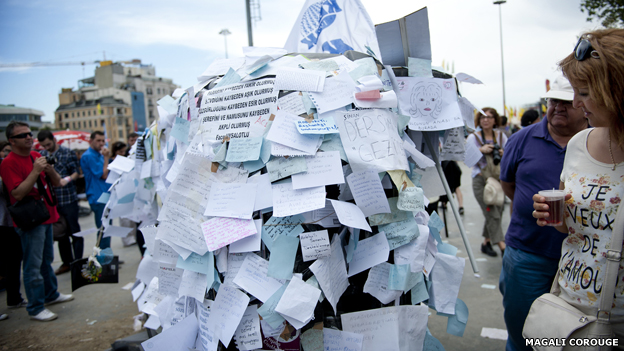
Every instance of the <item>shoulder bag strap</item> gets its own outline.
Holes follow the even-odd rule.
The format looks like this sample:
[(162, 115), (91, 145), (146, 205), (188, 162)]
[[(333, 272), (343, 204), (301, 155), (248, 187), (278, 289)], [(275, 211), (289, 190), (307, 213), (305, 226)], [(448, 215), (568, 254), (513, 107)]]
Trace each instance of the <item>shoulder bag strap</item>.
[(610, 317), (610, 311), (611, 311), (614, 298), (614, 294), (618, 275), (619, 267), (622, 256), (622, 247), (624, 236), (624, 206), (620, 204), (617, 211), (616, 218), (614, 223), (610, 245), (611, 249), (607, 250), (607, 260), (605, 277), (601, 294), (601, 299), (597, 316), (599, 319), (608, 320)]

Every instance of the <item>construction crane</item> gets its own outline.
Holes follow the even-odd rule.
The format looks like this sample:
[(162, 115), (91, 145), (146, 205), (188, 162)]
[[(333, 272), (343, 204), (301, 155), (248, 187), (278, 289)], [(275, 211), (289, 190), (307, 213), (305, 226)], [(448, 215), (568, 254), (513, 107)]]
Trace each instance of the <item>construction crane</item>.
[[(65, 62), (41, 62), (19, 63), (6, 63), (0, 64), (0, 68), (6, 68), (29, 67), (33, 67), (56, 66), (63, 66), (80, 65), (84, 66), (87, 65), (98, 64), (101, 66), (105, 66), (112, 65), (114, 62), (110, 60), (96, 60), (94, 61)], [(133, 59), (126, 61), (117, 61), (114, 63), (133, 64), (141, 64), (141, 59)]]

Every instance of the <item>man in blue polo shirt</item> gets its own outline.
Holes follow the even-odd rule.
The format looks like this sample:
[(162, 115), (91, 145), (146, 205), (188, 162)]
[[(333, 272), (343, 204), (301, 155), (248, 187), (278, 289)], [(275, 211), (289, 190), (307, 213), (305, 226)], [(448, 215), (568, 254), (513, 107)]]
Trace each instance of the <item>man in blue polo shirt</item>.
[[(86, 184), (86, 192), (89, 204), (94, 213), (95, 217), (96, 227), (99, 228), (102, 226), (101, 220), (105, 205), (104, 203), (98, 203), (98, 200), (103, 193), (107, 193), (110, 186), (105, 181), (109, 173), (108, 167), (110, 155), (110, 151), (105, 146), (105, 137), (103, 132), (99, 131), (94, 131), (90, 137), (90, 147), (82, 156), (80, 162), (83, 172)], [(110, 247), (110, 237), (101, 239), (99, 248), (104, 249)]]
[(507, 247), (503, 260), (503, 266), (500, 278), (500, 289), (503, 295), (504, 317), (508, 332), (507, 351), (524, 350), (530, 351), (532, 348), (526, 346), (522, 334), (523, 325), (531, 305), (536, 298), (549, 291), (556, 273), (561, 253), (562, 240), (567, 236), (550, 227), (539, 227), (532, 215), (534, 209), (532, 196), (539, 191), (552, 188), (559, 189), (560, 177), (568, 141), (578, 132), (589, 127), (581, 109), (575, 109), (572, 105), (574, 94), (570, 83), (562, 76), (554, 81), (552, 88), (542, 97), (547, 99), (547, 117), (540, 122), (524, 128), (511, 136), (507, 143), (501, 163), (501, 171), (500, 178), (504, 192), (513, 202), (513, 211), (505, 240)]

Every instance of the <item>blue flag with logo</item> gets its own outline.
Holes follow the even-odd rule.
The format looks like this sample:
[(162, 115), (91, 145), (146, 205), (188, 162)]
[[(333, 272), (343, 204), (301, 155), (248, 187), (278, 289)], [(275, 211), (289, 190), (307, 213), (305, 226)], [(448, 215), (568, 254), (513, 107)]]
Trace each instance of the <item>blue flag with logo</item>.
[(296, 21), (284, 47), (287, 51), (303, 53), (307, 52), (341, 54), (349, 50), (359, 51), (374, 56), (381, 62), (381, 58), (374, 25), (364, 7), (359, 0), (307, 0)]

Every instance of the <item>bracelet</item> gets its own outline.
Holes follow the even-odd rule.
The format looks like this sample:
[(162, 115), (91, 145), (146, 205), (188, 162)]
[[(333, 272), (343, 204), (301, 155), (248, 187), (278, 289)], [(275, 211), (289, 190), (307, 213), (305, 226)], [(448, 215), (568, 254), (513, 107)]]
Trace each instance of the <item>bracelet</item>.
[(70, 183), (72, 180), (71, 176), (65, 176), (67, 177), (62, 178), (68, 182), (66, 183)]

